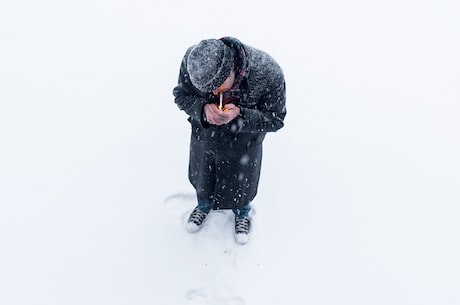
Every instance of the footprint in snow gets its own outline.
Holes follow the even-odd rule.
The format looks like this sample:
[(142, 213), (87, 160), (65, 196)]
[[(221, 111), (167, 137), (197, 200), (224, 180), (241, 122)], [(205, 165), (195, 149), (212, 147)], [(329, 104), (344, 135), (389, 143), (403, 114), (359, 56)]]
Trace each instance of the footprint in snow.
[(192, 289), (188, 291), (187, 291), (185, 296), (187, 305), (208, 305), (209, 303), (207, 299), (206, 294), (202, 291), (198, 289)]
[(206, 294), (206, 292), (200, 289), (192, 289), (186, 292), (186, 304), (189, 305), (245, 305), (244, 299), (237, 297), (222, 297), (217, 295), (213, 297)]
[(175, 193), (165, 198), (164, 203), (166, 204), (172, 201), (178, 200), (185, 201), (189, 201), (196, 200), (196, 195), (193, 193)]

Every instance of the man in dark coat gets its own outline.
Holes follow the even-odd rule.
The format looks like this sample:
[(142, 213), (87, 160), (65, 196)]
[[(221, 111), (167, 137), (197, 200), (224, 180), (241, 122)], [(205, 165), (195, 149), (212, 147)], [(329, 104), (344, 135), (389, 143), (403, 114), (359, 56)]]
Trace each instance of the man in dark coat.
[(189, 180), (197, 192), (198, 205), (193, 211), (188, 219), (187, 228), (188, 232), (195, 232), (199, 230), (211, 209), (232, 209), (235, 214), (235, 235), (237, 243), (246, 243), (249, 237), (251, 220), (249, 216), (250, 203), (256, 195), (258, 187), (262, 156), (262, 143), (267, 132), (274, 132), (283, 127), (283, 121), (286, 114), (285, 99), (285, 79), (280, 66), (267, 53), (244, 44), (232, 37), (226, 37), (219, 39), (210, 39), (204, 40), (188, 49), (182, 61), (178, 83), (173, 92), (177, 106), (189, 115), (192, 130), (191, 135), (189, 169)]

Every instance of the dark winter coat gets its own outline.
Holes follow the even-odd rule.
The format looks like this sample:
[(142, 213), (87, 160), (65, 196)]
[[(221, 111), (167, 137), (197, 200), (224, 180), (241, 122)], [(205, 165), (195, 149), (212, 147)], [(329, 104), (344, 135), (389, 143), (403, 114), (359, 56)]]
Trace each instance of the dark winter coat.
[(182, 61), (178, 83), (173, 92), (177, 106), (189, 115), (189, 120), (192, 129), (191, 134), (189, 172), (189, 180), (195, 188), (199, 199), (207, 203), (213, 204), (215, 209), (223, 209), (238, 208), (250, 203), (256, 196), (259, 180), (262, 156), (262, 143), (267, 132), (274, 132), (283, 127), (283, 121), (286, 114), (285, 101), (285, 80), (280, 66), (265, 52), (243, 44), (233, 38), (227, 38), (226, 43), (231, 42), (244, 49), (247, 58), (247, 68), (238, 90), (234, 90), (232, 102), (240, 108), (240, 115), (228, 124), (220, 126), (211, 125), (204, 120), (203, 113), (204, 105), (208, 103), (218, 103), (218, 98), (211, 93), (201, 92), (193, 86), (187, 72), (187, 56), (193, 47), (188, 50)]

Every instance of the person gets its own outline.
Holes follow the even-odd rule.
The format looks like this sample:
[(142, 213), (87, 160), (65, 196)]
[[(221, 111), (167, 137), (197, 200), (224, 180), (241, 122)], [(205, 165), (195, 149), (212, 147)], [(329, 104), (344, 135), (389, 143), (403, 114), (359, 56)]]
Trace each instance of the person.
[(188, 177), (196, 191), (197, 205), (188, 218), (186, 229), (190, 232), (197, 232), (202, 226), (210, 210), (232, 209), (235, 214), (235, 238), (237, 243), (244, 244), (248, 242), (251, 229), (251, 203), (255, 197), (258, 189), (262, 157), (262, 144), (267, 132), (274, 132), (283, 127), (286, 110), (285, 104), (286, 96), (285, 78), (282, 69), (272, 57), (263, 51), (247, 45), (232, 37), (225, 37), (218, 39), (206, 39), (191, 47), (186, 52), (181, 63), (178, 83), (173, 90), (175, 101), (180, 110), (185, 111), (191, 126), (191, 133)]

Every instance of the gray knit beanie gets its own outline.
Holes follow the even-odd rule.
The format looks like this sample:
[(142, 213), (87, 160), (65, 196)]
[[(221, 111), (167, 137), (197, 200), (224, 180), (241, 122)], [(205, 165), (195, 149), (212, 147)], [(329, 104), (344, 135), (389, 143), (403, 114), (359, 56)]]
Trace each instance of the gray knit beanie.
[(203, 92), (210, 92), (218, 88), (229, 76), (234, 60), (233, 52), (231, 48), (227, 46), (220, 40), (212, 39), (203, 40), (198, 44), (193, 47), (188, 56), (187, 61), (187, 68), (192, 84), (198, 89)]

